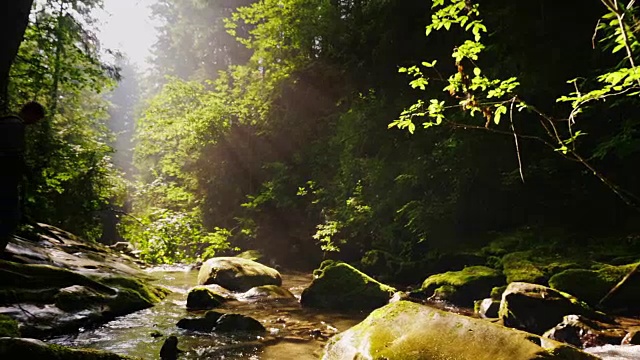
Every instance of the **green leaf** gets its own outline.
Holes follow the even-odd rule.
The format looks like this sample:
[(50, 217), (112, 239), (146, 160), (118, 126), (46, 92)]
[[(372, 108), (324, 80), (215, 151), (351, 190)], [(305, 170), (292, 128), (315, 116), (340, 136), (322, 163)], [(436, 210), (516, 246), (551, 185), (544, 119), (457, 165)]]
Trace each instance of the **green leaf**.
[(505, 105), (499, 104), (501, 105), (497, 105), (497, 108), (494, 114), (494, 123), (497, 125), (499, 125), (501, 117), (501, 115), (506, 114), (507, 110), (507, 108)]

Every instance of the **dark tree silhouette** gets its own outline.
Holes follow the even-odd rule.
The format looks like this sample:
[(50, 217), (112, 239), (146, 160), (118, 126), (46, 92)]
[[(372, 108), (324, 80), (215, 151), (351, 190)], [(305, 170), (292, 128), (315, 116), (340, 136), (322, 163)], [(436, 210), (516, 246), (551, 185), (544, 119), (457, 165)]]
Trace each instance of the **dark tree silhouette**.
[(7, 87), (10, 68), (14, 60), (28, 24), (30, 10), (34, 0), (12, 0), (10, 1), (4, 1), (0, 2), (0, 35), (0, 67), (0, 112), (5, 112), (7, 107)]

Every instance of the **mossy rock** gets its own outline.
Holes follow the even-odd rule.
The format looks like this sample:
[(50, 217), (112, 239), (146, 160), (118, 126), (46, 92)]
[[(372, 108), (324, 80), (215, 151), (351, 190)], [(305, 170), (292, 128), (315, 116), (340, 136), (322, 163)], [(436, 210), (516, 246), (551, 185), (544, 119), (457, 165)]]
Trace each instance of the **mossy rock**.
[(19, 324), (17, 321), (10, 317), (5, 315), (0, 315), (0, 337), (20, 337)]
[(167, 296), (170, 292), (168, 289), (161, 287), (145, 283), (138, 279), (130, 277), (109, 275), (111, 276), (107, 276), (95, 277), (102, 283), (108, 286), (118, 289), (117, 296), (109, 298), (105, 304), (108, 310), (105, 314), (107, 317), (124, 315), (136, 311), (148, 308), (159, 302)]
[(482, 299), (488, 297), (493, 287), (504, 285), (504, 277), (499, 271), (483, 266), (471, 266), (459, 271), (452, 271), (430, 276), (423, 282), (422, 288), (418, 291), (428, 297), (441, 300), (446, 300), (458, 305), (467, 306), (473, 306), (474, 300)]
[(66, 311), (75, 311), (87, 309), (91, 307), (106, 303), (110, 300), (109, 296), (87, 287), (79, 285), (75, 285), (58, 290), (60, 291), (54, 296), (55, 305), (59, 308)]
[(363, 359), (411, 360), (455, 359), (460, 360), (534, 360), (550, 359), (577, 360), (594, 360), (598, 358), (566, 345), (524, 332), (505, 328), (499, 325), (479, 319), (472, 318), (405, 301), (398, 301), (373, 311), (365, 320), (350, 329), (331, 338), (324, 349), (323, 360)]
[[(577, 269), (569, 269), (555, 275), (549, 280), (549, 285), (554, 289), (572, 294), (581, 300), (593, 306), (597, 305), (600, 300), (630, 272), (637, 264), (629, 264), (621, 266), (614, 266), (606, 265), (597, 270)], [(625, 284), (624, 294), (616, 300), (615, 306), (622, 306), (636, 304), (640, 301), (640, 277), (636, 277)], [(614, 302), (609, 304), (613, 306)]]
[(198, 286), (189, 290), (186, 305), (187, 309), (192, 310), (200, 310), (211, 309), (219, 306), (227, 300), (225, 297), (219, 294), (205, 286)]
[(58, 345), (48, 344), (38, 340), (21, 338), (0, 338), (0, 359), (19, 359), (23, 358), (49, 360), (124, 360), (133, 358), (123, 356), (109, 352), (91, 349), (80, 349), (70, 348)]
[(109, 295), (116, 295), (116, 290), (99, 282), (81, 274), (68, 270), (48, 265), (32, 264), (20, 264), (12, 262), (0, 260), (0, 282), (5, 288), (30, 290), (41, 289), (59, 289), (75, 285), (79, 285), (86, 286)]
[(508, 285), (502, 296), (499, 313), (500, 318), (505, 326), (514, 328), (540, 335), (562, 322), (564, 316), (573, 314), (594, 317), (598, 315), (584, 303), (580, 302), (577, 298), (542, 285), (517, 282)]
[(546, 284), (547, 279), (542, 269), (536, 264), (530, 260), (531, 254), (530, 250), (525, 252), (518, 252), (510, 253), (504, 256), (501, 261), (503, 268), (503, 274), (505, 275), (507, 284), (513, 282), (523, 282), (539, 284)]
[(319, 269), (314, 270), (314, 281), (302, 292), (300, 301), (303, 306), (319, 308), (342, 310), (370, 310), (385, 305), (396, 290), (389, 286), (379, 282), (352, 266), (343, 262), (327, 260), (322, 263)]
[(200, 269), (198, 276), (198, 285), (217, 284), (229, 290), (243, 292), (257, 286), (266, 285), (273, 285), (280, 286), (282, 283), (281, 277), (278, 271), (267, 266), (254, 261), (237, 257), (217, 257), (205, 261)]
[(217, 320), (213, 331), (220, 332), (266, 332), (266, 330), (262, 324), (257, 320), (251, 317), (239, 314), (224, 314)]

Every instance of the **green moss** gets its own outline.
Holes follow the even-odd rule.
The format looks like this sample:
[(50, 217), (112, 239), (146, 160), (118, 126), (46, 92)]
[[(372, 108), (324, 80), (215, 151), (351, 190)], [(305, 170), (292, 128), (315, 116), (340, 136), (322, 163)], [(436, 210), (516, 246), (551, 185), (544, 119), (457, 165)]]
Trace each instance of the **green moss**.
[(501, 273), (494, 269), (483, 266), (471, 266), (459, 271), (452, 271), (440, 274), (433, 275), (429, 277), (424, 281), (420, 292), (427, 296), (433, 296), (440, 299), (447, 300), (460, 305), (471, 306), (474, 300), (482, 299), (488, 297), (492, 288), (499, 286), (504, 284), (504, 278)]
[(596, 358), (578, 350), (569, 358), (562, 354), (554, 354), (554, 348), (565, 346), (552, 340), (544, 341), (537, 336), (538, 342), (530, 341), (531, 334), (512, 330), (483, 320), (467, 317), (404, 301), (400, 301), (385, 306), (372, 312), (364, 321), (348, 330), (333, 337), (324, 348), (323, 360), (360, 359), (417, 360), (437, 359), (512, 360), (572, 359), (590, 360)]
[(20, 337), (19, 324), (16, 320), (4, 315), (0, 315), (0, 337)]
[[(606, 265), (597, 270), (575, 269), (566, 270), (553, 276), (549, 281), (550, 287), (573, 295), (585, 302), (591, 305), (595, 305), (619, 282), (637, 265), (635, 263), (621, 266), (614, 266)], [(630, 298), (629, 301), (636, 301), (640, 300), (640, 281), (629, 284), (632, 289), (629, 293), (638, 294), (634, 298)]]
[(318, 269), (314, 271), (314, 280), (303, 292), (301, 296), (301, 303), (306, 306), (347, 310), (360, 309), (372, 309), (386, 304), (396, 289), (379, 282), (350, 265), (342, 262), (330, 261), (324, 261)]
[(507, 284), (513, 282), (522, 282), (542, 284), (546, 282), (545, 273), (535, 264), (530, 260), (532, 251), (525, 251), (523, 252), (516, 252), (507, 254), (502, 258), (503, 274), (505, 275)]
[(142, 298), (151, 303), (156, 303), (160, 301), (170, 293), (168, 289), (161, 287), (143, 283), (141, 280), (131, 277), (117, 276), (108, 276), (100, 279), (100, 282), (106, 285), (122, 289), (125, 288), (137, 292)]

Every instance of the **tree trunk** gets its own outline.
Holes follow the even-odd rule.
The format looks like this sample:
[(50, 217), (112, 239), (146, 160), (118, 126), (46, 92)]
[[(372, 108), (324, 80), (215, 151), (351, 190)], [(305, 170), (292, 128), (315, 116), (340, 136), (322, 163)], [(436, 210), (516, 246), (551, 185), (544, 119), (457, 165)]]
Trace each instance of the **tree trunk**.
[(34, 0), (4, 0), (0, 2), (0, 42), (0, 114), (6, 113), (8, 100), (7, 95), (10, 68), (16, 56), (25, 31), (29, 21), (29, 14)]

